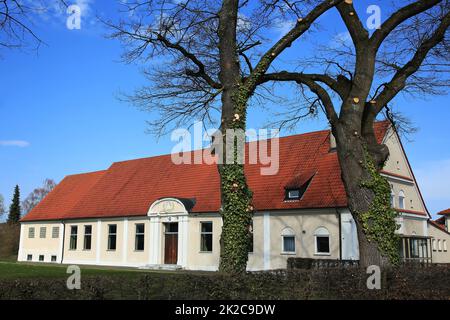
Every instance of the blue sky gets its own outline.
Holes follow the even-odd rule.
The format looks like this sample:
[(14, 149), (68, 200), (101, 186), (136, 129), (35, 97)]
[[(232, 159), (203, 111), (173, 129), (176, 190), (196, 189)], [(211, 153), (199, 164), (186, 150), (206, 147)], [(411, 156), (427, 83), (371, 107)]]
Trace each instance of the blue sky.
[[(68, 30), (65, 26), (65, 17), (55, 15), (35, 18), (35, 29), (48, 45), (40, 47), (39, 52), (1, 51), (0, 71), (0, 192), (5, 198), (6, 206), (10, 203), (14, 186), (19, 183), (23, 198), (36, 187), (40, 186), (45, 178), (52, 178), (59, 182), (65, 175), (108, 168), (112, 162), (169, 153), (174, 145), (167, 136), (159, 139), (146, 133), (146, 122), (151, 116), (117, 99), (119, 92), (129, 92), (145, 83), (137, 65), (120, 63), (121, 46), (118, 42), (105, 38), (106, 31), (95, 18), (96, 14), (109, 16), (115, 12), (115, 8), (106, 5), (104, 1), (79, 1), (85, 10), (80, 30)], [(420, 130), (412, 136), (413, 142), (405, 142), (405, 147), (431, 214), (450, 207), (450, 193), (447, 188), (450, 177), (450, 147), (448, 125), (450, 99), (446, 96), (436, 96), (423, 100), (398, 98), (395, 104)], [(295, 133), (327, 128), (327, 122), (321, 117), (300, 124)], [(249, 127), (258, 128), (268, 121), (269, 113), (249, 111)], [(327, 23), (333, 24), (334, 14), (329, 14)], [(333, 31), (342, 32), (344, 28), (337, 25)], [(282, 136), (291, 133), (282, 131)]]

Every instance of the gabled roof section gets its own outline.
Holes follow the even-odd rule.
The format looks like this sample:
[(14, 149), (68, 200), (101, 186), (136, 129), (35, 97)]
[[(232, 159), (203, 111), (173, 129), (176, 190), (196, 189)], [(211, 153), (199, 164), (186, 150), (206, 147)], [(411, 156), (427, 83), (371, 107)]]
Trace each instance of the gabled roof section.
[(308, 170), (310, 171), (302, 172), (296, 175), (285, 185), (285, 189), (297, 189), (301, 188), (306, 184), (313, 178), (317, 171), (313, 170)]
[[(98, 172), (67, 177), (34, 209), (21, 221), (134, 216), (146, 216), (152, 203), (159, 199), (169, 197), (181, 199), (196, 199), (189, 204), (190, 212), (199, 213), (218, 212), (221, 205), (220, 198), (220, 183), (217, 165), (197, 164), (185, 164), (177, 165), (172, 162), (171, 154), (114, 163), (108, 170)], [(248, 184), (253, 193), (253, 205), (257, 211), (346, 207), (347, 203), (345, 190), (341, 178), (341, 172), (336, 152), (329, 152), (330, 140), (330, 130), (325, 130), (279, 138), (279, 169), (277, 175), (261, 175), (261, 168), (268, 166), (259, 164), (244, 164)], [(285, 201), (285, 186), (304, 182), (310, 181), (307, 190), (299, 201)], [(375, 124), (375, 130), (378, 141), (382, 141), (389, 127), (389, 123), (384, 121)], [(188, 152), (192, 155), (203, 150)], [(249, 143), (246, 147), (248, 152)]]
[(107, 171), (96, 171), (98, 172), (87, 173), (67, 176), (35, 207), (26, 215), (21, 220), (22, 222), (36, 220), (44, 220), (61, 219), (75, 207), (87, 194), (103, 175)]
[(450, 215), (450, 208), (445, 210), (444, 210), (438, 213), (440, 215)]

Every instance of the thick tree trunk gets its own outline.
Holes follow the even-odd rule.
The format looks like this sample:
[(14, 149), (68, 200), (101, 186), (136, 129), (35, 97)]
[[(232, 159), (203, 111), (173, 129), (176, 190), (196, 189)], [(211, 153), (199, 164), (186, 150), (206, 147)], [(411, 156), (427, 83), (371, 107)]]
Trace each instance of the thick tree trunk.
[[(249, 231), (253, 213), (252, 203), (252, 196), (246, 181), (243, 164), (238, 162), (238, 154), (244, 151), (238, 149), (239, 143), (234, 143), (232, 150), (227, 151), (226, 142), (227, 130), (245, 130), (246, 124), (246, 106), (250, 95), (241, 82), (239, 62), (236, 47), (236, 36), (238, 0), (224, 0), (219, 16), (219, 46), (221, 71), (219, 76), (222, 86), (222, 119), (221, 130), (223, 138), (223, 163), (218, 166), (221, 183), (221, 199), (222, 205), (221, 212), (223, 223), (221, 238), (221, 250), (219, 271), (230, 273), (245, 272), (247, 263), (250, 242)], [(234, 163), (228, 163), (226, 158), (232, 158)], [(231, 151), (232, 155), (226, 153)]]
[(363, 181), (369, 181), (373, 178), (370, 172), (365, 165), (367, 153), (367, 143), (361, 134), (361, 125), (357, 118), (352, 121), (348, 121), (345, 123), (340, 122), (333, 125), (333, 133), (336, 137), (338, 158), (341, 166), (342, 178), (346, 192), (348, 201), (348, 205), (357, 225), (360, 256), (360, 265), (364, 267), (371, 265), (383, 266), (389, 264), (388, 259), (382, 256), (378, 244), (374, 241), (369, 240), (363, 226), (363, 220), (361, 214), (369, 211), (375, 198), (375, 194), (373, 190), (362, 185)]

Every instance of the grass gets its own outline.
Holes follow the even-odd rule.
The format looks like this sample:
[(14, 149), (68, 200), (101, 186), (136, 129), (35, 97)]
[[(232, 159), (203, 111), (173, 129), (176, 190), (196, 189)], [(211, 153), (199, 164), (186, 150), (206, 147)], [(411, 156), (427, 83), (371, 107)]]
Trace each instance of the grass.
[[(66, 278), (70, 275), (66, 273), (68, 265), (37, 263), (14, 262), (13, 258), (4, 259), (0, 260), (0, 279), (8, 279), (31, 278), (35, 279), (50, 278)], [(81, 274), (85, 276), (97, 276), (101, 275), (108, 276), (119, 276), (136, 277), (141, 276), (146, 273), (150, 273), (154, 274), (159, 273), (182, 273), (186, 272), (195, 273), (205, 273), (207, 272), (184, 271), (147, 270), (143, 270), (131, 268), (127, 268), (88, 266), (80, 266)]]

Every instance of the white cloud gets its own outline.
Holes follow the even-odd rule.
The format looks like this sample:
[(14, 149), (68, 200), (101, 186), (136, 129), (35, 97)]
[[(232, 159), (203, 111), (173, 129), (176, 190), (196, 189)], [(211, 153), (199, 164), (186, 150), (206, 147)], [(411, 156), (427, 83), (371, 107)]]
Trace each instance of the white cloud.
[(0, 140), (0, 146), (7, 147), (22, 147), (20, 148), (29, 147), (30, 145), (30, 143), (26, 141), (20, 140)]

